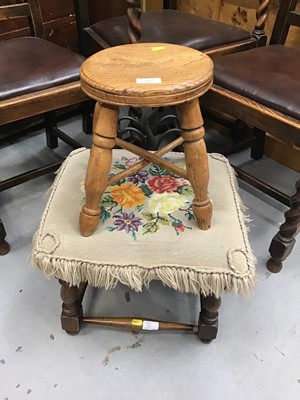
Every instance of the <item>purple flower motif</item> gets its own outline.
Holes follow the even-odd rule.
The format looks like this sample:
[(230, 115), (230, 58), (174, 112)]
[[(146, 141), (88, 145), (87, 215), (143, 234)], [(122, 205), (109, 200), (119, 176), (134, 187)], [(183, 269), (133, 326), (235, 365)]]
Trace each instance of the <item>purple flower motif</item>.
[(145, 183), (145, 180), (146, 182), (148, 176), (148, 172), (146, 171), (139, 171), (131, 175), (126, 178), (127, 181), (132, 183), (135, 184), (141, 183)]
[(125, 231), (126, 233), (133, 232), (137, 232), (140, 225), (142, 225), (141, 218), (135, 216), (134, 213), (122, 213), (121, 215), (115, 216), (116, 220), (114, 221), (114, 225), (116, 226), (118, 231), (126, 230)]

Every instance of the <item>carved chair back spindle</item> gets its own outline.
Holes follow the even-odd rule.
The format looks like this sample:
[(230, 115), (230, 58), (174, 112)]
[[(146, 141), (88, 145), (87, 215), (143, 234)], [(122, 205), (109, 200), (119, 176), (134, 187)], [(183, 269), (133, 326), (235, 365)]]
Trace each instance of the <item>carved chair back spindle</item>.
[(96, 22), (91, 25), (89, 20), (87, 0), (75, 0), (79, 31), (79, 39), (82, 44), (81, 50), (83, 54), (89, 55), (106, 48), (128, 43), (128, 35), (130, 43), (141, 40), (141, 42), (162, 42), (183, 45), (202, 51), (213, 57), (225, 54), (238, 52), (255, 47), (265, 45), (267, 39), (264, 29), (269, 10), (270, 0), (257, 0), (258, 7), (256, 13), (256, 25), (251, 33), (237, 27), (219, 21), (215, 21), (192, 14), (177, 10), (177, 1), (163, 1), (164, 10), (146, 11), (141, 16), (141, 0), (122, 0), (128, 4), (127, 15), (130, 26), (129, 30), (127, 16), (114, 17)]

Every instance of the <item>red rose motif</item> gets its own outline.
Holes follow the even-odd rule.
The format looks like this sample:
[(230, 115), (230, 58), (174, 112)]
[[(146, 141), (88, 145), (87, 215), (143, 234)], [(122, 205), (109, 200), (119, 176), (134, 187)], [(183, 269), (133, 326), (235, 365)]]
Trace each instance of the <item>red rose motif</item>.
[(173, 223), (172, 224), (177, 232), (181, 233), (185, 231), (185, 227), (181, 224)]
[(167, 193), (171, 193), (175, 191), (178, 187), (179, 185), (177, 181), (174, 177), (168, 176), (154, 176), (147, 180), (148, 187), (154, 192), (160, 194), (167, 192)]

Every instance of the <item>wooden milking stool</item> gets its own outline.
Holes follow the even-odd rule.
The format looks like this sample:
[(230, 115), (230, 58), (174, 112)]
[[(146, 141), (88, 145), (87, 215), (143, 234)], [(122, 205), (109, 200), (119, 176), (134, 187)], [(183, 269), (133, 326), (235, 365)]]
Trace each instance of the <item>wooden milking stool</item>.
[[(195, 193), (193, 204), (193, 211), (201, 230), (207, 230), (210, 226), (212, 214), (212, 206), (207, 193), (209, 174), (206, 148), (204, 140), (204, 128), (198, 98), (206, 92), (212, 84), (213, 74), (213, 65), (210, 58), (196, 50), (176, 45), (156, 43), (139, 43), (114, 47), (95, 54), (85, 61), (81, 68), (82, 90), (89, 96), (97, 101), (94, 117), (94, 130), (93, 143), (89, 160), (85, 183), (86, 193), (86, 201), (82, 208), (80, 219), (80, 231), (83, 236), (91, 236), (98, 226), (100, 210), (99, 202), (107, 186), (135, 172), (148, 163), (152, 162), (176, 174), (189, 180)], [(156, 153), (151, 153), (116, 137), (119, 106), (146, 107), (162, 107), (172, 105), (176, 106), (181, 128), (181, 138), (177, 139)], [(109, 180), (113, 149), (116, 145), (130, 151), (145, 159), (132, 167)], [(186, 172), (168, 162), (160, 157), (180, 144), (184, 144), (184, 149), (186, 161)]]

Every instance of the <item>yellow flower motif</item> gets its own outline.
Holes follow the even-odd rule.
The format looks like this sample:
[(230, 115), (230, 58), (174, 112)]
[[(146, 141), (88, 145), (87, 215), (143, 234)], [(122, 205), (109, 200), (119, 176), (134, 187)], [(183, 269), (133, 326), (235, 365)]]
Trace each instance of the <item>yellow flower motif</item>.
[(153, 213), (170, 214), (174, 212), (185, 205), (185, 201), (184, 197), (177, 193), (165, 193), (161, 194), (153, 194), (149, 202)]
[(115, 201), (121, 206), (127, 208), (131, 208), (131, 207), (143, 204), (145, 197), (145, 195), (141, 188), (140, 188), (133, 184), (129, 183), (124, 183), (118, 186), (113, 186), (111, 189), (111, 195), (114, 201)]

